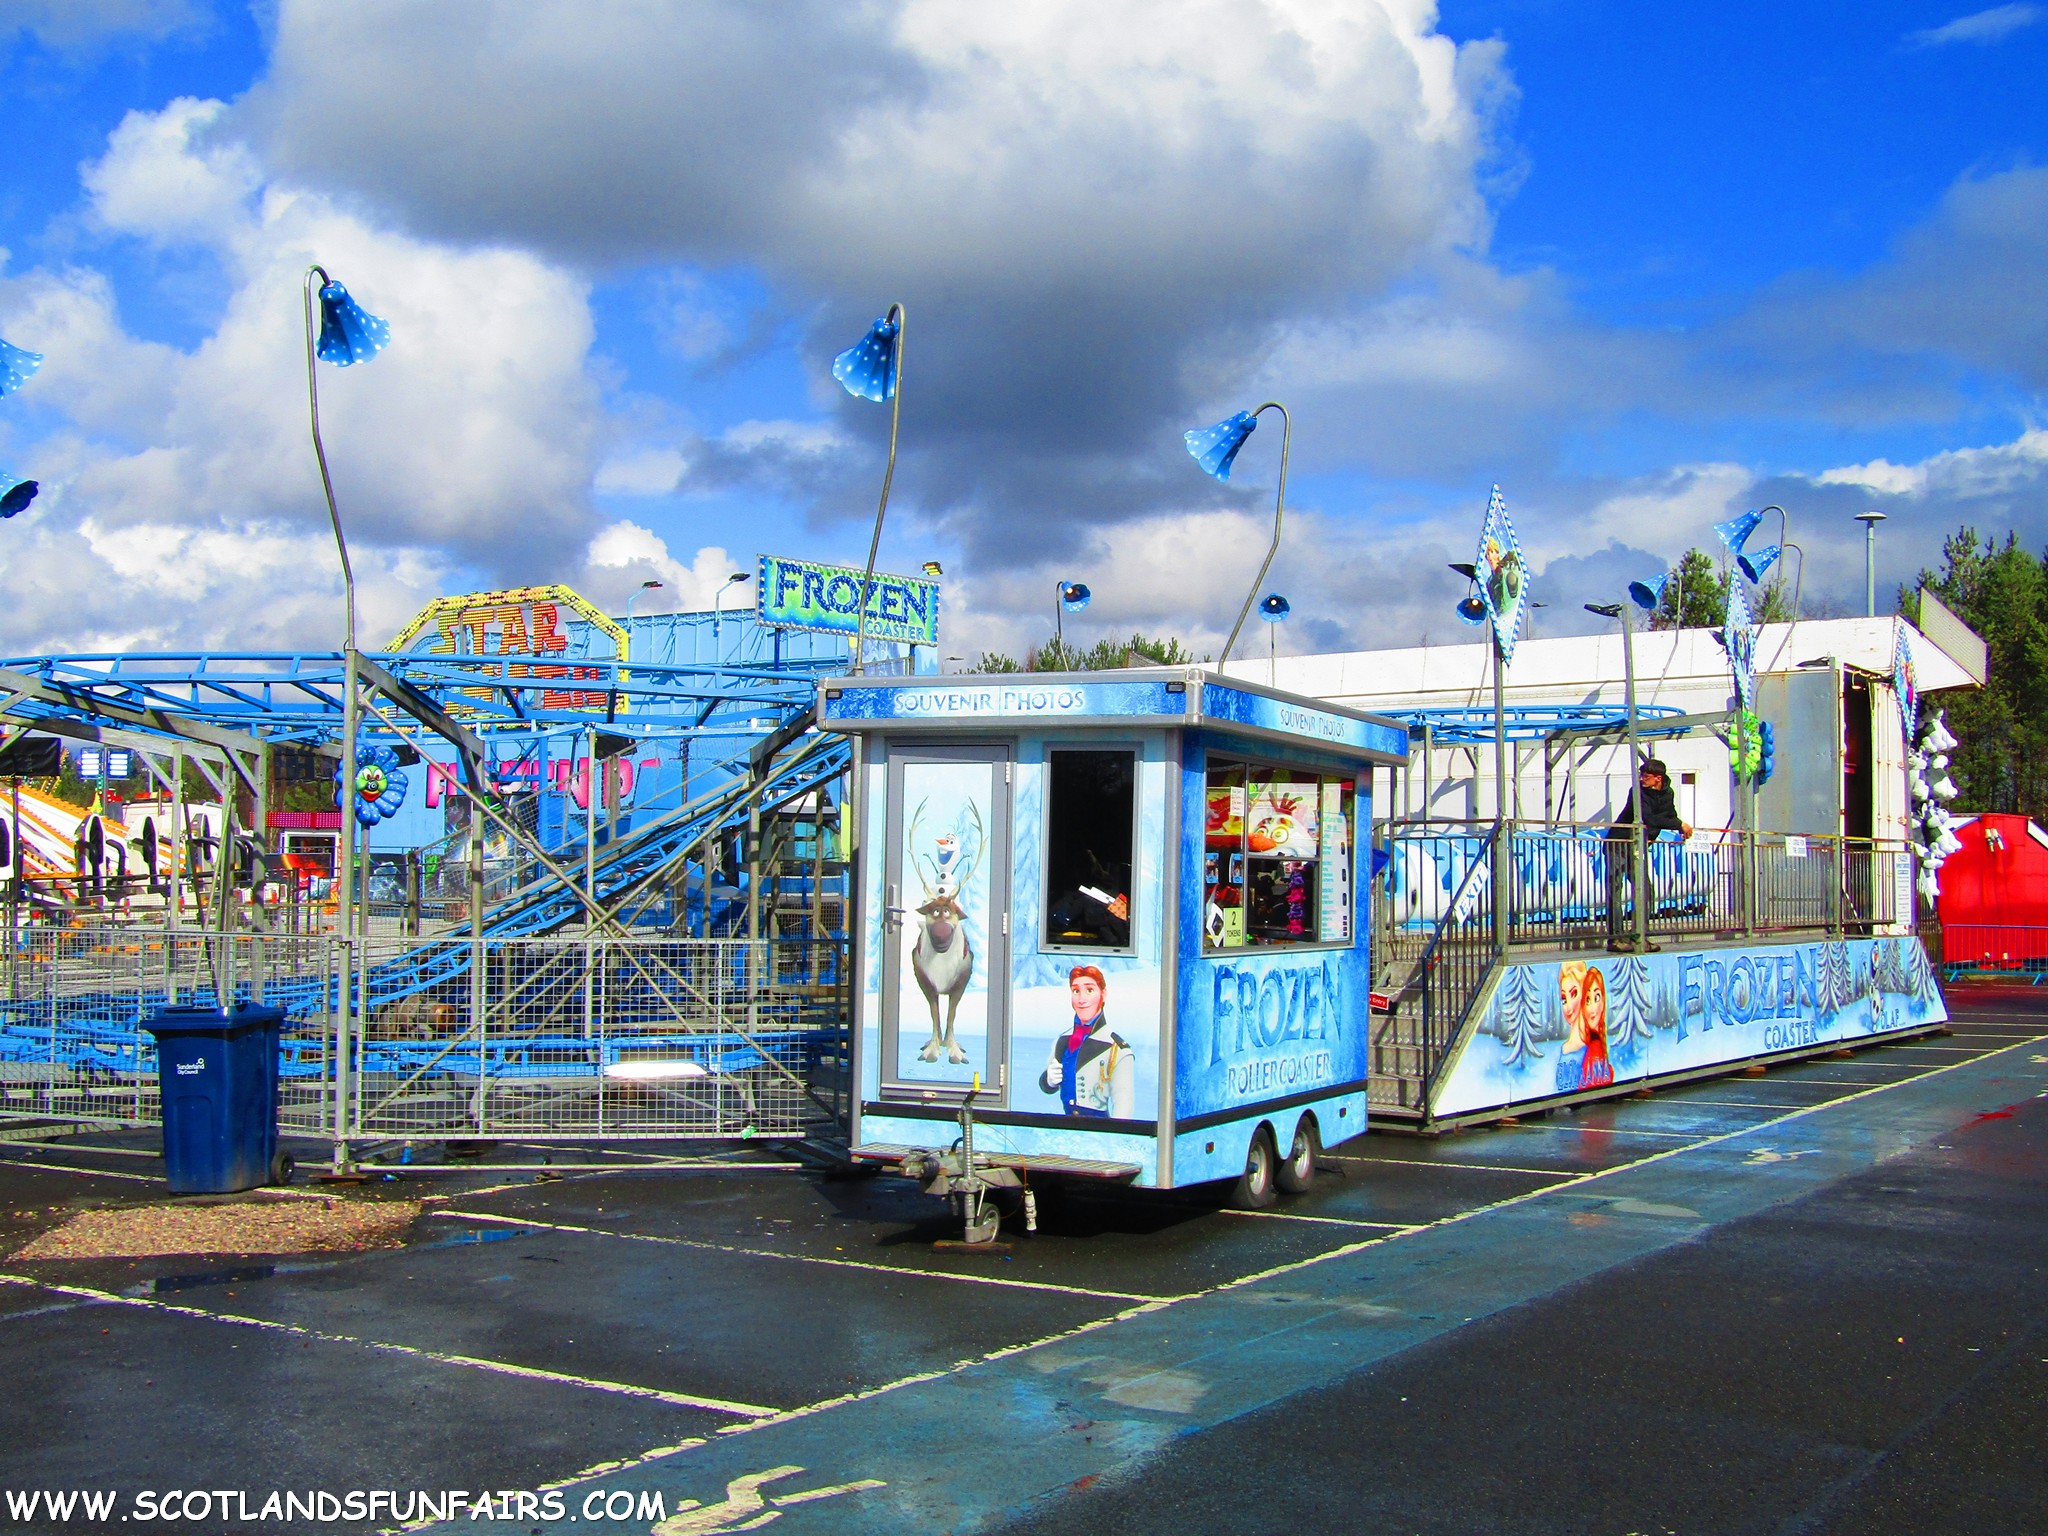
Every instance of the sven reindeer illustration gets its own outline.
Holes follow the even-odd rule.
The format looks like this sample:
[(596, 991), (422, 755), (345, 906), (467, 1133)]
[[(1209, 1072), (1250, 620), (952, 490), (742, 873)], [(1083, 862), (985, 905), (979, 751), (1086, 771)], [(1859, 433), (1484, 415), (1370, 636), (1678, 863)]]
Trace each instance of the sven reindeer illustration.
[[(910, 958), (914, 976), (931, 1012), (931, 1038), (918, 1053), (920, 1061), (936, 1062), (943, 1047), (950, 1064), (966, 1064), (970, 1058), (955, 1040), (955, 1019), (973, 973), (974, 956), (964, 925), (965, 913), (959, 897), (979, 864), (986, 840), (978, 808), (968, 805), (973, 828), (971, 853), (963, 860), (960, 839), (950, 832), (934, 839), (935, 855), (927, 857), (917, 853), (918, 831), (926, 803), (921, 801), (912, 817), (906, 840), (925, 900), (914, 909), (922, 924)], [(948, 1002), (942, 1030), (940, 1018), (940, 997)]]

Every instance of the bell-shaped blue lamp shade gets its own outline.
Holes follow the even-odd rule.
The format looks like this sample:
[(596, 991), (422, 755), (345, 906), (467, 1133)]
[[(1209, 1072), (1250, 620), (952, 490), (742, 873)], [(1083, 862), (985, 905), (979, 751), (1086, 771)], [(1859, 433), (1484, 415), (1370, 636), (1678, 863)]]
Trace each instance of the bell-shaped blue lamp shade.
[(1068, 612), (1080, 612), (1088, 606), (1092, 599), (1091, 589), (1085, 583), (1075, 582), (1063, 582), (1059, 590), (1059, 598), (1062, 608)]
[(42, 355), (16, 347), (0, 338), (0, 397), (15, 392), (39, 369), (43, 361)]
[(900, 331), (899, 323), (886, 317), (877, 320), (860, 342), (837, 355), (832, 368), (833, 376), (854, 396), (880, 403), (893, 398), (897, 387), (897, 344)]
[(1737, 564), (1750, 583), (1760, 583), (1764, 575), (1780, 558), (1782, 550), (1780, 545), (1774, 544), (1752, 554), (1745, 554), (1737, 556)]
[(322, 321), (316, 352), (320, 360), (343, 367), (372, 360), (389, 343), (390, 331), (386, 322), (362, 309), (339, 282), (330, 279), (319, 290)]
[(1466, 624), (1476, 626), (1484, 625), (1488, 620), (1488, 611), (1483, 597), (1475, 591), (1459, 602), (1456, 606), (1457, 616)]
[(10, 473), (0, 470), (0, 518), (11, 518), (28, 507), (38, 493), (40, 484), (33, 480), (18, 480)]
[(1270, 593), (1261, 600), (1258, 606), (1261, 619), (1271, 623), (1277, 623), (1287, 617), (1291, 610), (1291, 604), (1282, 594)]
[(1714, 525), (1714, 530), (1731, 554), (1740, 554), (1748, 536), (1759, 526), (1762, 520), (1761, 512), (1748, 511), (1735, 518)]
[(1632, 581), (1628, 589), (1631, 599), (1640, 607), (1646, 610), (1654, 610), (1661, 599), (1662, 593), (1669, 579), (1670, 572), (1666, 571), (1647, 581)]
[(1227, 483), (1234, 458), (1257, 425), (1253, 413), (1240, 412), (1226, 420), (1206, 428), (1190, 430), (1183, 434), (1186, 446), (1203, 470), (1219, 480)]

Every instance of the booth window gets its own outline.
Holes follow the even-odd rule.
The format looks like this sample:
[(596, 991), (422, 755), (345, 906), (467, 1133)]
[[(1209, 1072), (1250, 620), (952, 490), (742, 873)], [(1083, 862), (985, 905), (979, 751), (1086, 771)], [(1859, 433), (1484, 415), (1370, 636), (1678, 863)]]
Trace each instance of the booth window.
[(1354, 781), (1341, 776), (1213, 758), (1207, 772), (1204, 868), (1204, 935), (1206, 948), (1345, 943), (1352, 939), (1352, 849), (1355, 789)]
[(1047, 808), (1045, 820), (1045, 891), (1043, 944), (1058, 948), (1129, 949), (1134, 915), (1131, 906), (1136, 751), (1055, 748), (1047, 754)]

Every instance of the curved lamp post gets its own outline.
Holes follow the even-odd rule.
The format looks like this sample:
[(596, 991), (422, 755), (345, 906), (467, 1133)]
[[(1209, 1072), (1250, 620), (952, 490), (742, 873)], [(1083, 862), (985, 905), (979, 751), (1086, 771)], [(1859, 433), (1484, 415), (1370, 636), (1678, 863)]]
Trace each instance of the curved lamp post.
[(1225, 666), (1278, 549), (1281, 536), (1292, 422), (1284, 405), (1276, 401), (1266, 401), (1250, 412), (1241, 412), (1213, 426), (1184, 432), (1184, 443), (1203, 470), (1219, 480), (1227, 482), (1236, 455), (1256, 427), (1257, 418), (1269, 409), (1279, 411), (1284, 427), (1273, 536), (1267, 552), (1217, 664), (1219, 669)]
[(649, 579), (643, 581), (635, 591), (628, 596), (626, 607), (626, 617), (629, 623), (634, 616), (633, 605), (638, 599), (648, 591), (662, 589), (664, 585), (660, 580)]
[(861, 341), (835, 357), (832, 374), (851, 395), (878, 403), (886, 401), (891, 405), (888, 457), (870, 548), (857, 600), (858, 612), (851, 671), (854, 676), (862, 673), (866, 615), (875, 564), (896, 460), (900, 414), (900, 389), (907, 313), (902, 303), (892, 303), (886, 314), (875, 322)]
[(1286, 618), (1291, 610), (1291, 603), (1280, 593), (1269, 593), (1258, 605), (1261, 619), (1269, 624), (1269, 686), (1277, 687), (1277, 633), (1280, 622)]
[[(317, 365), (322, 360), (340, 368), (371, 360), (389, 343), (389, 325), (364, 311), (322, 266), (310, 265), (303, 280), (309, 410), (312, 438), (344, 579), (345, 605), (340, 851), (336, 888), (339, 921), (344, 936), (353, 933), (356, 837), (360, 793), (358, 671), (355, 582), (322, 441), (318, 406)], [(341, 1025), (337, 1068), (336, 1171), (350, 1166), (343, 1106), (347, 1103), (349, 995), (354, 956), (343, 965), (338, 998)]]
[(1057, 599), (1055, 609), (1056, 633), (1056, 647), (1064, 661), (1063, 624), (1063, 613), (1068, 612), (1080, 612), (1087, 608), (1092, 600), (1092, 591), (1085, 583), (1062, 580), (1056, 583)]
[(737, 584), (745, 583), (753, 578), (749, 572), (735, 572), (730, 574), (714, 595), (714, 657), (722, 663), (722, 600), (724, 591)]

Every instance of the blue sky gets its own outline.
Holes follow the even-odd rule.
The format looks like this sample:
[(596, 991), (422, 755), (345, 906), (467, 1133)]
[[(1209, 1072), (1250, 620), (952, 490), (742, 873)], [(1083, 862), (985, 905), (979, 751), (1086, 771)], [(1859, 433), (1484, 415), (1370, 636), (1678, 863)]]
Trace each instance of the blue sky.
[(1012, 11), (940, 0), (659, 9), (616, 0), (236, 6), (204, 0), (0, 0), (10, 151), (0, 169), (0, 336), (49, 354), (43, 374), (0, 404), (0, 464), (44, 483), (35, 508), (4, 526), (0, 651), (331, 644), (339, 599), (303, 417), (297, 277), (319, 258), (395, 326), (387, 358), (322, 383), (330, 445), (375, 631), (442, 590), (564, 580), (613, 605), (647, 578), (688, 607), (764, 552), (859, 562), (873, 515), (887, 413), (836, 390), (828, 364), (893, 299), (911, 306), (902, 452), (883, 563), (946, 563), (948, 652), (1026, 646), (1049, 629), (1049, 587), (1079, 576), (1098, 593), (1083, 625), (1218, 643), (1262, 554), (1280, 445), (1269, 417), (1227, 487), (1202, 478), (1178, 433), (1271, 397), (1293, 410), (1289, 534), (1273, 579), (1294, 601), (1286, 642), (1306, 650), (1459, 638), (1446, 559), (1467, 558), (1490, 484), (1500, 483), (1557, 616), (1680, 554), (1733, 510), (1780, 502), (1806, 552), (1809, 611), (1854, 611), (1861, 591), (1860, 509), (1885, 509), (1882, 581), (1909, 579), (1959, 522), (2048, 543), (2048, 106), (2048, 4), (1676, 7), (1540, 0), (1136, 0), (1114, 9), (1055, 0)]

